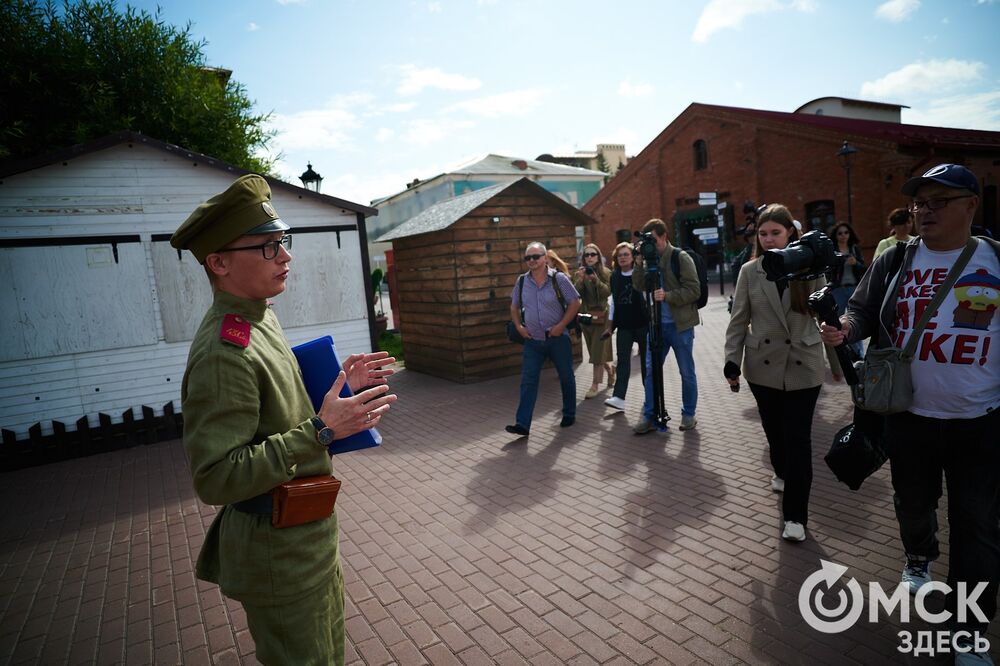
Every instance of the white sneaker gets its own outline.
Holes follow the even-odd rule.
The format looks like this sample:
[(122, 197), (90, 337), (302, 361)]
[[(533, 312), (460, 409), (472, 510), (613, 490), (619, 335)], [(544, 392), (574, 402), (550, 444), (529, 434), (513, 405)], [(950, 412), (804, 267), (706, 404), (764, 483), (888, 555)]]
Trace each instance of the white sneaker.
[(773, 475), (771, 479), (771, 487), (774, 492), (780, 493), (784, 491), (785, 487), (785, 481), (777, 476)]
[(694, 429), (697, 425), (698, 421), (694, 415), (684, 415), (678, 430), (685, 431)]
[(617, 410), (624, 411), (625, 409), (625, 403), (624, 399), (617, 397), (612, 397), (605, 400), (604, 404)]
[(805, 541), (806, 538), (804, 525), (794, 521), (786, 521), (784, 525), (784, 529), (782, 534), (782, 538), (789, 541), (799, 542)]

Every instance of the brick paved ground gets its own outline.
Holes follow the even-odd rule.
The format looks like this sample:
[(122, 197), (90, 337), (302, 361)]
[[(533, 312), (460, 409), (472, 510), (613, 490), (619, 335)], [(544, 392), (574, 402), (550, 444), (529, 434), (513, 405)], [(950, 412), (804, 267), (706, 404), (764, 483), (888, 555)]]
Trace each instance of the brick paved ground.
[[(847, 566), (860, 582), (896, 583), (901, 557), (885, 468), (854, 494), (833, 479), (821, 456), (849, 413), (846, 388), (828, 382), (817, 410), (809, 540), (801, 546), (780, 542), (780, 497), (770, 492), (766, 452), (750, 391), (732, 394), (721, 378), (721, 346), (727, 317), (723, 300), (713, 296), (697, 334), (696, 357), (700, 380), (699, 427), (679, 433), (679, 383), (672, 359), (665, 370), (668, 407), (675, 416), (668, 433), (635, 437), (629, 428), (642, 400), (636, 383), (630, 388), (627, 417), (604, 407), (602, 399), (581, 400), (590, 380), (589, 365), (577, 369), (580, 406), (575, 427), (558, 429), (559, 396), (554, 371), (547, 369), (530, 439), (516, 440), (502, 430), (516, 409), (517, 377), (464, 386), (404, 371), (394, 381), (400, 400), (383, 424), (384, 444), (378, 449), (339, 456), (334, 463), (345, 485), (339, 501), (348, 596), (349, 664), (563, 664), (898, 663), (898, 618), (871, 625), (862, 621), (842, 635), (825, 635), (807, 628), (796, 606), (799, 586), (824, 558)], [(0, 664), (221, 664), (256, 663), (242, 610), (192, 575), (192, 564), (215, 510), (194, 498), (179, 441), (0, 475)], [(996, 627), (989, 638), (1000, 644)]]

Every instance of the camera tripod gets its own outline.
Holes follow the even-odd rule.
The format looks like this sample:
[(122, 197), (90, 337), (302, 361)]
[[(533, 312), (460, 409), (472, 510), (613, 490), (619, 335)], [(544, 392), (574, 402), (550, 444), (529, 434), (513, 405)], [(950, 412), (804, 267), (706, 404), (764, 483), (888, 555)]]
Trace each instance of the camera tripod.
[(648, 325), (649, 353), (651, 361), (650, 374), (650, 380), (652, 384), (652, 421), (658, 430), (665, 431), (667, 423), (670, 419), (665, 406), (665, 400), (663, 388), (663, 364), (660, 353), (663, 345), (661, 324), (662, 302), (656, 301), (653, 295), (656, 289), (662, 288), (662, 276), (656, 261), (650, 261), (645, 274), (645, 289), (644, 293), (647, 310), (650, 316)]

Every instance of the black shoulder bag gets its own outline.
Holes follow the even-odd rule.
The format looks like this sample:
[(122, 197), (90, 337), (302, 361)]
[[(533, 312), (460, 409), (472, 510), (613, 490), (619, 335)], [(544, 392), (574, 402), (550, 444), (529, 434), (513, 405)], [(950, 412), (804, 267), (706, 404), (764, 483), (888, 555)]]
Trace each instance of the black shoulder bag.
[[(523, 345), (525, 340), (518, 331), (516, 326), (513, 321), (508, 320), (505, 326), (505, 330), (508, 340), (516, 344)], [(521, 322), (523, 326), (525, 311), (523, 305), (523, 286), (525, 275), (523, 274), (518, 277), (518, 290), (519, 302), (521, 306), (519, 312)]]

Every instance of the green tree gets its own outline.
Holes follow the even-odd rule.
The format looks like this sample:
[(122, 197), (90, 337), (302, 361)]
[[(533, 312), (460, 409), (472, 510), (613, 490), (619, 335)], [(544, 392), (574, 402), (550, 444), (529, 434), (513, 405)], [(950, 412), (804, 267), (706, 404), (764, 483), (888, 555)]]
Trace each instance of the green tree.
[(64, 0), (60, 9), (50, 0), (4, 0), (0, 5), (0, 62), (7, 63), (0, 72), (0, 159), (29, 157), (123, 130), (131, 130), (211, 156), (252, 171), (269, 173), (276, 159), (259, 157), (274, 135), (264, 127), (271, 114), (257, 114), (244, 86), (205, 64), (204, 42), (192, 39), (190, 23), (181, 30), (161, 20), (159, 8), (154, 15), (128, 6), (120, 13), (112, 0)]
[(596, 166), (596, 170), (601, 171), (606, 173), (610, 173), (610, 169), (608, 164), (604, 157), (603, 153), (598, 153)]

